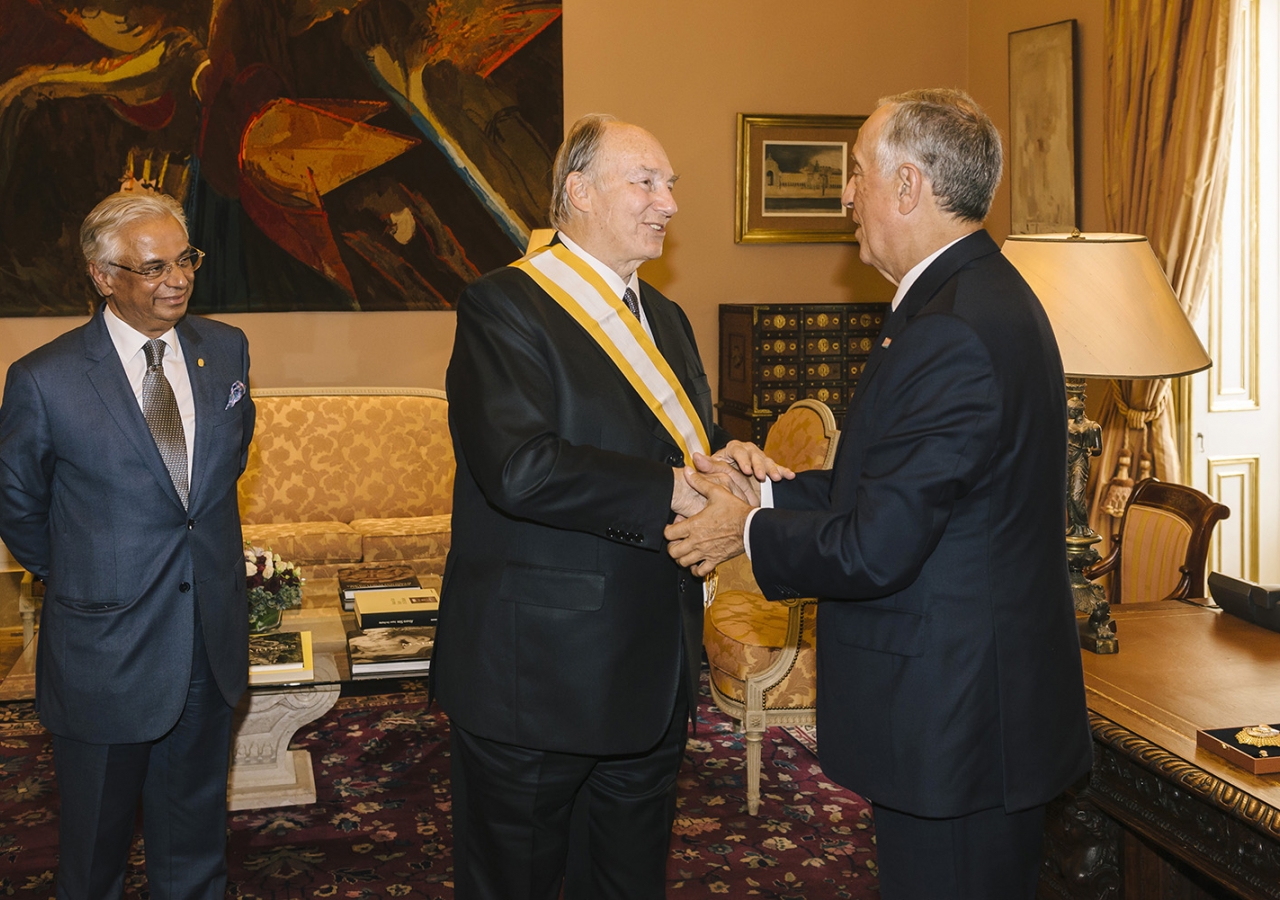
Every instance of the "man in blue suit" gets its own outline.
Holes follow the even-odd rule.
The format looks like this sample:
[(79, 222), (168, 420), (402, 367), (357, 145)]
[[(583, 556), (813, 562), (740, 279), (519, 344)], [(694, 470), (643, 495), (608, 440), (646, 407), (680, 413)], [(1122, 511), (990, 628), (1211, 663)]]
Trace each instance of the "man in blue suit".
[(37, 654), (36, 701), (42, 724), (51, 732), (61, 799), (57, 893), (59, 900), (98, 900), (122, 895), (125, 864), (140, 798), (151, 897), (211, 900), (225, 896), (226, 792), (232, 713), (247, 680), (247, 612), (244, 565), (236, 489), (254, 427), (254, 406), (248, 394), (248, 343), (239, 329), (185, 315), (201, 253), (189, 245), (182, 208), (169, 196), (139, 191), (111, 195), (94, 208), (81, 227), (81, 244), (93, 283), (105, 301), (88, 322), (18, 360), (9, 370), (0, 411), (0, 536), (21, 564), (46, 583)]
[(1003, 168), (1000, 135), (972, 99), (957, 91), (919, 91), (888, 98), (863, 125), (854, 148), (853, 174), (842, 199), (857, 223), (861, 258), (898, 286), (891, 315), (856, 387), (833, 469), (775, 484), (759, 510), (692, 476), (710, 498), (704, 513), (667, 528), (671, 555), (699, 575), (713, 563), (747, 548), (757, 580), (768, 597), (819, 596), (818, 707), (821, 763), (827, 774), (874, 804), (882, 895), (888, 900), (1030, 900), (1036, 893), (1046, 803), (1089, 769), (1091, 746), (1065, 553), (1066, 410), (1061, 362), (1048, 320), (1036, 297), (982, 227)]

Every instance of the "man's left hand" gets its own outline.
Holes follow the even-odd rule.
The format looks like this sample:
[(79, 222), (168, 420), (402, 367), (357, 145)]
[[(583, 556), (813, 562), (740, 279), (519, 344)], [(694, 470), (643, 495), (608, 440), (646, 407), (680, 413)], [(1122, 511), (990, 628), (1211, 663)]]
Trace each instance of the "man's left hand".
[(745, 475), (761, 481), (767, 478), (775, 482), (784, 479), (794, 479), (795, 473), (790, 469), (780, 465), (766, 455), (759, 447), (752, 443), (733, 440), (711, 457), (715, 461), (725, 463)]
[(694, 575), (704, 576), (710, 573), (716, 565), (743, 552), (743, 537), (746, 518), (752, 507), (718, 484), (700, 473), (690, 471), (685, 473), (689, 484), (708, 499), (706, 507), (696, 515), (667, 526), (664, 533), (668, 542), (668, 553), (683, 567), (690, 568)]

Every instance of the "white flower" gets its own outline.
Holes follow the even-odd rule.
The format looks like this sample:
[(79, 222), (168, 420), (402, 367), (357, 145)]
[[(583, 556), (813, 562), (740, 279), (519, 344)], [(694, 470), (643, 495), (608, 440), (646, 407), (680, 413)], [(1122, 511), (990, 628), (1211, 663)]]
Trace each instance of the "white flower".
[(272, 555), (268, 553), (265, 558), (265, 567), (262, 574), (264, 579), (270, 579), (274, 575), (275, 569)]
[(257, 572), (256, 564), (247, 558), (245, 563), (246, 571), (246, 577), (253, 577)]

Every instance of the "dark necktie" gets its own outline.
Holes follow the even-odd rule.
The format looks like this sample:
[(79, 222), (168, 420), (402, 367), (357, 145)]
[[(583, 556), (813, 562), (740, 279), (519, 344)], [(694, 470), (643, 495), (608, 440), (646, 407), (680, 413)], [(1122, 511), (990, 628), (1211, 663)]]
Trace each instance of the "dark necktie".
[(163, 340), (153, 339), (143, 345), (148, 369), (143, 379), (141, 403), (143, 414), (184, 508), (187, 508), (189, 494), (186, 441), (180, 412), (171, 386), (163, 371), (162, 362), (166, 344)]
[(630, 311), (635, 315), (638, 320), (641, 318), (638, 300), (634, 292), (629, 287), (624, 290), (622, 299)]

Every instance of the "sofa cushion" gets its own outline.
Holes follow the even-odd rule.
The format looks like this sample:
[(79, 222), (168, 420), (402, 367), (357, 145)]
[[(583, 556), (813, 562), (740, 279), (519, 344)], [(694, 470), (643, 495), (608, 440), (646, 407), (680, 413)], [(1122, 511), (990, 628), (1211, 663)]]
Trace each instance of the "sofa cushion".
[(410, 560), (437, 559), (442, 561), (449, 551), (451, 534), (451, 514), (430, 516), (398, 518), (367, 518), (351, 521), (351, 528), (361, 535), (363, 558), (365, 562), (384, 562)]
[(256, 395), (257, 421), (246, 470), (239, 483), (240, 512), (246, 525), (351, 520), (372, 517), (418, 517), (450, 513), (455, 464), (447, 421), (448, 403), (441, 395), (372, 393), (275, 395)]
[(347, 524), (334, 521), (310, 521), (293, 523), (242, 525), (245, 540), (257, 546), (270, 549), (285, 559), (298, 565), (307, 566), (325, 563), (356, 563), (362, 560), (362, 535)]

